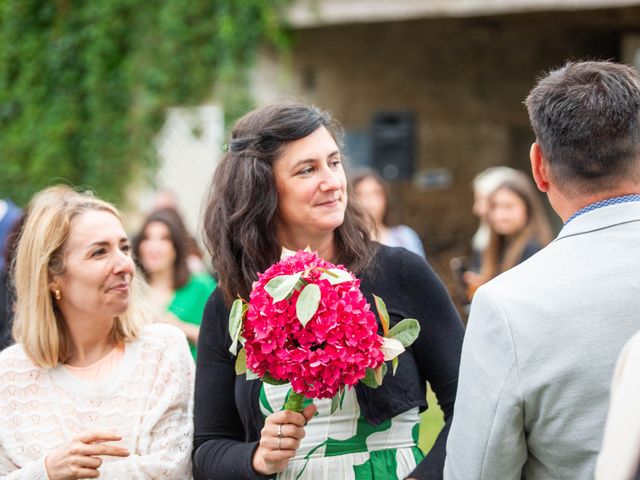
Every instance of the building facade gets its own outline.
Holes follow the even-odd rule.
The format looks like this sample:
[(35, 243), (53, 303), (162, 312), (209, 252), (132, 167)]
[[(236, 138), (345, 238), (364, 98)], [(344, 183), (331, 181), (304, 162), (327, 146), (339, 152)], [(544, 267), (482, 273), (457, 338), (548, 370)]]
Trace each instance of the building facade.
[(471, 214), (472, 194), (470, 184), (476, 174), (489, 166), (506, 165), (528, 171), (528, 152), (533, 139), (523, 101), (538, 76), (551, 67), (562, 65), (567, 59), (610, 59), (635, 63), (640, 29), (640, 0), (406, 0), (321, 0), (295, 2), (287, 16), (292, 29), (293, 47), (287, 56), (265, 51), (254, 74), (254, 93), (259, 105), (284, 99), (303, 99), (333, 112), (346, 130), (347, 150), (357, 164), (377, 165), (376, 119), (382, 114), (411, 114), (413, 165), (410, 177), (391, 182), (400, 222), (408, 224), (422, 236), (429, 258), (463, 253), (478, 223)]

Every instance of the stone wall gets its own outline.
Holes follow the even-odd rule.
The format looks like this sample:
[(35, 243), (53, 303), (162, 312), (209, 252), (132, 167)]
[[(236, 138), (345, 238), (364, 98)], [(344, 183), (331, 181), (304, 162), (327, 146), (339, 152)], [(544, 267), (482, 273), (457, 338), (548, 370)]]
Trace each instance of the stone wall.
[(417, 171), (443, 167), (453, 174), (453, 184), (444, 190), (424, 191), (410, 182), (397, 184), (392, 187), (400, 204), (401, 220), (414, 228), (423, 237), (428, 253), (465, 246), (477, 223), (469, 213), (472, 199), (470, 183), (475, 174), (489, 166), (503, 164), (527, 170), (528, 166), (528, 149), (532, 139), (523, 102), (536, 77), (547, 68), (560, 65), (568, 58), (618, 58), (622, 34), (640, 25), (640, 8), (610, 10), (451, 19), (433, 19), (348, 25), (294, 30), (294, 46), (289, 59), (264, 59), (256, 77), (262, 86), (258, 93), (260, 103), (282, 98), (303, 98), (335, 113), (347, 130), (366, 130), (375, 111), (389, 109), (410, 109), (416, 113)]

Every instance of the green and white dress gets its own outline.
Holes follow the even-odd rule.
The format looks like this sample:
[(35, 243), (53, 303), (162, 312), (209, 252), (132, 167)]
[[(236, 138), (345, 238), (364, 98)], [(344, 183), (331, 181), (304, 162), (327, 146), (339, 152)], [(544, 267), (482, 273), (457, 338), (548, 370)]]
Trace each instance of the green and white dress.
[[(361, 412), (354, 389), (347, 389), (344, 396), (342, 407), (330, 414), (332, 399), (314, 400), (319, 412), (305, 427), (306, 434), (296, 454), (285, 471), (277, 475), (277, 480), (386, 480), (403, 479), (410, 474), (424, 456), (418, 446), (419, 418), (418, 406), (375, 426), (367, 422)], [(260, 410), (265, 417), (273, 412), (281, 410), (291, 390), (290, 385), (275, 386), (264, 383), (260, 393)], [(307, 400), (305, 406), (312, 401)]]

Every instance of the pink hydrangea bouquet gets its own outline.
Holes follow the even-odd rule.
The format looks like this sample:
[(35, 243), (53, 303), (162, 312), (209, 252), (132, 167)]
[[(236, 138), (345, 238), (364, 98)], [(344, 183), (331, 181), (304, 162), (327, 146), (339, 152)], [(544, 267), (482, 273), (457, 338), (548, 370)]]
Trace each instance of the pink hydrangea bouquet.
[(378, 335), (377, 320), (360, 289), (360, 281), (342, 266), (336, 266), (322, 259), (314, 252), (300, 250), (284, 258), (259, 275), (253, 286), (249, 302), (239, 298), (233, 303), (230, 314), (229, 331), (232, 340), (231, 353), (237, 355), (236, 374), (246, 374), (247, 380), (259, 378), (264, 382), (277, 385), (291, 383), (292, 392), (285, 406), (288, 410), (301, 411), (304, 398), (332, 398), (332, 413), (340, 404), (345, 387), (350, 387), (361, 381), (374, 389), (380, 385), (387, 369), (385, 361), (391, 360), (394, 375), (398, 362), (397, 356), (417, 338), (420, 326), (416, 319), (405, 319), (390, 329), (386, 307), (381, 298), (374, 296), (384, 335)]

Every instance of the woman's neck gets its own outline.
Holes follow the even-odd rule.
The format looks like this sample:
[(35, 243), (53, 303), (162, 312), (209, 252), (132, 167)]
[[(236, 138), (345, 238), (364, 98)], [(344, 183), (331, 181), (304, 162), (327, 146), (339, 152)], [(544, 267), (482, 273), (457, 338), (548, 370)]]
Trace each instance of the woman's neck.
[(114, 319), (104, 319), (100, 320), (90, 319), (85, 319), (80, 321), (66, 322), (66, 324), (70, 339), (70, 346), (69, 357), (66, 363), (72, 366), (81, 367), (90, 365), (101, 359), (116, 347), (117, 343), (113, 336)]
[(322, 258), (328, 261), (333, 261), (335, 252), (334, 245), (335, 244), (334, 237), (334, 232), (320, 237), (314, 238), (309, 237), (305, 238), (296, 238), (298, 239), (281, 238), (280, 242), (282, 246), (290, 250), (303, 250), (308, 247), (313, 251), (317, 251), (318, 255)]
[(166, 270), (160, 271), (149, 274), (149, 283), (152, 288), (160, 290), (174, 290), (174, 278), (173, 272), (170, 268)]
[(149, 279), (153, 300), (157, 306), (163, 309), (168, 307), (173, 298), (175, 293), (173, 273), (172, 271), (168, 272), (160, 272), (150, 275)]

